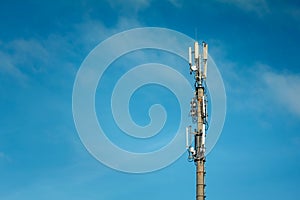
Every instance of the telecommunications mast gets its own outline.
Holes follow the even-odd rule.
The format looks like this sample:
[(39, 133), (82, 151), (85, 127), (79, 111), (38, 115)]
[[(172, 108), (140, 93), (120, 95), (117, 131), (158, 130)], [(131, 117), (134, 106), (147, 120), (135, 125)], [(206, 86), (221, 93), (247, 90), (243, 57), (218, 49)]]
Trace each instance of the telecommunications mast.
[[(199, 49), (199, 43), (195, 41), (194, 46), (194, 51), (190, 46), (188, 50), (189, 58), (190, 74), (193, 74), (195, 79), (195, 89), (194, 96), (191, 101), (190, 105), (191, 105), (190, 115), (192, 118), (192, 122), (196, 125), (192, 126), (188, 126), (186, 129), (186, 147), (189, 153), (188, 160), (195, 163), (196, 167), (196, 200), (204, 200), (205, 198), (205, 146), (205, 142), (206, 132), (208, 127), (207, 116), (207, 107), (206, 84), (207, 68), (208, 50), (208, 46), (204, 41)], [(194, 137), (194, 144), (192, 144), (192, 137)]]

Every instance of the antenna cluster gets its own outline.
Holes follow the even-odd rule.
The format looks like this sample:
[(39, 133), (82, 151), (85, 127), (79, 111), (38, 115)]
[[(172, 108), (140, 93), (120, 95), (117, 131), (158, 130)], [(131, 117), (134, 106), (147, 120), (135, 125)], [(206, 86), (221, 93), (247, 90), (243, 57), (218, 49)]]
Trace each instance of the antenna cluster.
[[(189, 154), (189, 161), (196, 161), (204, 157), (205, 151), (205, 141), (206, 131), (208, 126), (207, 121), (207, 106), (206, 85), (205, 83), (207, 75), (207, 70), (208, 48), (208, 44), (203, 41), (200, 49), (199, 47), (199, 43), (195, 41), (194, 46), (194, 51), (191, 46), (188, 48), (189, 58), (190, 74), (194, 74), (195, 82), (195, 91), (194, 96), (191, 100), (190, 104), (191, 108), (190, 111), (190, 115), (192, 119), (193, 124), (196, 124), (196, 128), (192, 131), (192, 126), (188, 126), (186, 129), (186, 146), (188, 150)], [(195, 140), (194, 147), (191, 142), (194, 135), (194, 142)], [(200, 135), (200, 138), (196, 137)]]
[[(207, 68), (208, 50), (208, 44), (204, 42), (202, 42), (202, 52), (200, 52), (199, 45), (198, 41), (197, 43), (196, 41), (194, 44), (194, 51), (192, 51), (192, 47), (189, 47), (189, 59), (190, 73), (191, 75), (194, 71), (197, 79), (201, 80), (199, 79), (206, 79), (207, 73)], [(192, 57), (194, 54), (194, 61), (193, 63)], [(203, 54), (200, 54), (201, 53)]]

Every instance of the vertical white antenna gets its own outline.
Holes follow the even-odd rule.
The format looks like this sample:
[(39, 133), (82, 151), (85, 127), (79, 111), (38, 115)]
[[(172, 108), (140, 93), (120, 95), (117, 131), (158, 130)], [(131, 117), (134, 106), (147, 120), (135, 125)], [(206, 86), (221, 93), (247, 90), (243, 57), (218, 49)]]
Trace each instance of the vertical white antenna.
[(195, 42), (194, 45), (194, 54), (195, 60), (199, 59), (199, 46), (198, 42)]
[(189, 127), (186, 127), (186, 149), (188, 149), (190, 145), (189, 142)]
[(202, 44), (203, 44), (203, 65), (204, 63), (203, 70), (203, 78), (206, 78), (207, 74), (207, 66), (208, 52), (208, 43), (207, 45), (204, 41)]
[[(203, 130), (201, 141), (201, 145), (203, 145), (204, 147), (205, 143), (205, 138), (206, 132), (205, 128), (206, 130), (205, 125), (204, 123), (203, 125), (202, 132)], [(205, 148), (203, 148), (203, 151), (205, 151)]]
[(192, 63), (192, 49), (193, 48), (189, 47), (189, 64), (191, 67)]
[(204, 95), (202, 98), (202, 105), (203, 109), (202, 107), (203, 117), (206, 117), (207, 113), (206, 112), (206, 99)]
[(204, 42), (203, 43), (203, 59), (206, 60), (208, 59), (208, 44)]
[(191, 146), (193, 137), (192, 128), (192, 126), (189, 126), (189, 146)]
[(190, 149), (189, 148), (191, 144), (192, 139), (191, 136), (192, 133), (190, 132), (192, 131), (191, 128), (193, 127), (189, 126), (187, 127), (186, 128), (186, 149)]

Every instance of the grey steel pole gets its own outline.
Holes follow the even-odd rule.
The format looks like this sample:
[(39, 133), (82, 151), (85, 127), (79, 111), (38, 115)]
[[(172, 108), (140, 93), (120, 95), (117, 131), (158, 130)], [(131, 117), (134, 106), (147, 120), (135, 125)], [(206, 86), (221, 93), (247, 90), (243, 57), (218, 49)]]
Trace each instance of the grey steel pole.
[[(194, 42), (194, 51), (192, 51), (192, 47), (189, 47), (189, 56), (190, 74), (195, 74), (195, 96), (191, 102), (191, 108), (190, 115), (192, 116), (194, 124), (197, 123), (194, 134), (194, 146), (187, 144), (189, 155), (189, 161), (193, 161), (196, 165), (196, 200), (204, 200), (205, 198), (205, 139), (207, 127), (207, 108), (205, 90), (205, 83), (207, 68), (207, 55), (208, 46), (204, 41), (202, 44), (202, 56), (200, 55), (199, 46), (198, 42)], [(187, 129), (187, 137), (191, 133), (190, 129)], [(192, 60), (192, 54), (194, 54), (194, 63)]]
[(196, 169), (197, 167), (196, 176), (196, 200), (204, 200), (205, 198), (205, 178), (204, 180), (205, 172), (205, 164), (204, 166), (205, 160), (199, 160), (198, 162), (197, 160), (197, 164)]
[(198, 116), (197, 125), (197, 132), (195, 136), (195, 144), (197, 155), (195, 162), (196, 164), (196, 200), (204, 200), (205, 198), (205, 155), (201, 153), (201, 147), (202, 141), (201, 137), (204, 132), (203, 127), (203, 123), (204, 123), (202, 114), (203, 112), (203, 103), (204, 89), (201, 85), (196, 88), (197, 92), (198, 109), (197, 112)]

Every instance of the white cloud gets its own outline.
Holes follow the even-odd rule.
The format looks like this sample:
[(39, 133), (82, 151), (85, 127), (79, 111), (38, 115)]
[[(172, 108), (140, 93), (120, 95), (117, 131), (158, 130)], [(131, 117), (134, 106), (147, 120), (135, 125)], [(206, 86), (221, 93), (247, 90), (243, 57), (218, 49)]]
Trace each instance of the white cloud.
[(272, 72), (267, 72), (262, 75), (263, 80), (266, 84), (266, 88), (275, 101), (277, 102), (284, 108), (295, 114), (300, 115), (300, 75), (298, 74), (279, 74)]
[(90, 19), (86, 19), (81, 23), (72, 26), (67, 34), (50, 34), (44, 37), (24, 39), (22, 38), (17, 38), (11, 41), (3, 42), (0, 41), (0, 75), (3, 74), (8, 77), (16, 80), (22, 83), (22, 85), (26, 84), (29, 79), (33, 77), (32, 75), (51, 73), (53, 68), (60, 67), (60, 74), (64, 71), (73, 73), (78, 66), (78, 63), (74, 63), (75, 61), (82, 60), (87, 54), (93, 48), (105, 39), (118, 32), (126, 30), (130, 28), (139, 27), (140, 23), (136, 20), (123, 17), (120, 17), (115, 26), (109, 28), (101, 22)]
[(229, 4), (237, 7), (238, 8), (248, 12), (254, 12), (259, 15), (261, 16), (265, 14), (270, 12), (270, 9), (268, 4), (266, 0), (216, 0), (222, 3)]
[(19, 80), (23, 81), (27, 79), (27, 76), (17, 67), (15, 65), (14, 61), (13, 56), (0, 51), (0, 74), (8, 75), (17, 78)]
[(227, 108), (240, 112), (255, 112), (259, 114), (268, 113), (276, 113), (288, 112), (300, 116), (300, 74), (292, 74), (287, 72), (280, 74), (276, 72), (273, 67), (259, 63), (247, 67), (238, 65), (237, 63), (222, 62), (222, 68), (226, 68), (223, 74), (226, 87), (227, 96), (229, 96), (230, 102), (229, 100), (230, 106)]
[[(111, 6), (112, 8), (124, 11), (128, 14), (132, 16), (134, 16), (145, 9), (151, 6), (151, 2), (152, 4), (153, 0), (125, 0), (127, 1), (121, 0), (107, 0)], [(184, 2), (183, 0), (166, 0), (175, 7), (179, 8), (182, 7), (182, 6)]]
[[(23, 40), (25, 39), (17, 39), (8, 44), (8, 49), (12, 50), (17, 53), (14, 55), (19, 57), (17, 58), (21, 59), (17, 62), (21, 62), (25, 60), (26, 59), (39, 59), (46, 58), (48, 57), (48, 53), (45, 46), (39, 41), (38, 41), (35, 39)], [(26, 57), (23, 55), (26, 54)]]
[(13, 161), (12, 160), (8, 155), (3, 152), (0, 152), (0, 161), (1, 159), (8, 162), (9, 162)]
[(117, 23), (112, 27), (106, 27), (101, 21), (93, 20), (89, 18), (87, 19), (83, 22), (76, 25), (75, 26), (75, 32), (74, 34), (78, 41), (78, 45), (83, 46), (83, 48), (90, 52), (92, 49), (102, 41), (117, 33), (133, 28), (141, 27), (142, 25), (140, 22), (135, 19), (123, 17), (120, 17)]
[[(283, 15), (282, 17), (291, 24), (294, 21), (293, 28), (298, 28), (299, 31), (300, 25), (300, 10), (299, 6), (295, 5), (292, 4), (294, 3), (290, 3), (288, 4), (283, 4), (277, 12), (282, 13)], [(294, 4), (296, 4), (295, 2)]]
[(40, 69), (40, 65), (47, 62), (49, 59), (49, 53), (46, 47), (43, 43), (43, 41), (39, 41), (35, 39), (27, 39), (29, 40), (21, 39), (17, 39), (10, 41), (3, 44), (0, 49), (0, 73), (5, 74), (3, 75), (8, 75), (23, 83), (24, 83), (29, 79), (28, 73), (38, 73)]
[(292, 7), (290, 8), (285, 10), (285, 12), (289, 14), (290, 16), (299, 21), (300, 17), (300, 11), (299, 7)]
[(127, 1), (121, 0), (107, 0), (111, 6), (113, 8), (118, 10), (119, 11), (124, 12), (131, 15), (131, 16), (135, 16), (136, 14), (149, 6), (150, 6), (151, 0), (125, 0)]
[(183, 3), (183, 1), (181, 0), (168, 0), (173, 6), (178, 8), (182, 7)]

